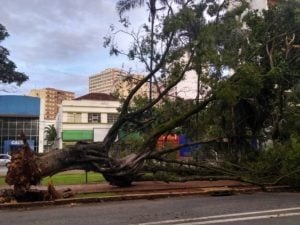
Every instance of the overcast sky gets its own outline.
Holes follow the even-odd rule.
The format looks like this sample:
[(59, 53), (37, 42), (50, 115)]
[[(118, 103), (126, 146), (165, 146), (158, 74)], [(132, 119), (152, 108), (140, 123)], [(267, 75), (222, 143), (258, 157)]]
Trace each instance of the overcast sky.
[[(118, 25), (118, 15), (115, 9), (116, 0), (0, 0), (0, 23), (5, 26), (10, 35), (1, 44), (10, 51), (10, 59), (16, 63), (18, 71), (26, 73), (30, 79), (20, 87), (15, 89), (10, 89), (10, 93), (5, 93), (0, 91), (0, 94), (24, 94), (28, 93), (30, 89), (39, 88), (51, 87), (75, 92), (76, 96), (82, 95), (88, 93), (88, 77), (107, 68), (111, 67), (128, 69), (130, 68), (134, 71), (141, 71), (142, 67), (137, 63), (130, 62), (124, 57), (120, 57), (110, 56), (108, 49), (103, 48), (103, 37), (108, 33), (110, 24)], [(147, 14), (141, 10), (135, 10), (133, 22), (142, 21), (147, 18)], [(131, 40), (122, 38), (120, 45), (126, 46)]]

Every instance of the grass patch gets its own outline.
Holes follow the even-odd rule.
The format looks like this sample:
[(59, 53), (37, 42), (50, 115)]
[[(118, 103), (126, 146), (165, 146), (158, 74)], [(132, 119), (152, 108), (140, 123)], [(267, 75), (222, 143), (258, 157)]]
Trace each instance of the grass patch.
[(7, 185), (5, 181), (5, 176), (1, 176), (0, 179), (0, 186), (2, 186)]
[(64, 173), (59, 173), (52, 176), (43, 178), (41, 184), (46, 186), (51, 179), (54, 185), (67, 185), (80, 184), (84, 184), (88, 183), (89, 184), (96, 183), (100, 183), (106, 181), (100, 173), (90, 172), (87, 173), (87, 174), (84, 172), (80, 173), (72, 173), (62, 172)]
[[(42, 179), (41, 184), (42, 185), (47, 185), (51, 179), (54, 185), (69, 185), (80, 184), (84, 184), (88, 183), (89, 184), (105, 182), (105, 180), (102, 175), (103, 174), (92, 172), (88, 172), (87, 174), (83, 171), (74, 172), (70, 171), (71, 172), (67, 171), (68, 172), (64, 172), (56, 174), (50, 177), (46, 177)], [(8, 185), (5, 182), (5, 176), (1, 176), (0, 179), (0, 186)], [(87, 181), (86, 183), (86, 179), (87, 177)]]

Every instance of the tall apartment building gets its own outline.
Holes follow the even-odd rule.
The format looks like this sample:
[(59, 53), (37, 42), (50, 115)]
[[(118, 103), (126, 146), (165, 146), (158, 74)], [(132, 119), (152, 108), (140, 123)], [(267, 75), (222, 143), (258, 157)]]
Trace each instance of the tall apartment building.
[(47, 120), (55, 120), (55, 118), (58, 112), (59, 106), (62, 102), (64, 100), (70, 100), (74, 99), (75, 95), (74, 92), (65, 91), (52, 88), (44, 88), (42, 89), (33, 89), (28, 93), (30, 94), (27, 95), (41, 98), (44, 102), (44, 119)]
[[(122, 98), (128, 97), (129, 92), (137, 83), (139, 81), (145, 77), (143, 75), (133, 74), (128, 75), (125, 71), (119, 69), (109, 68), (97, 74), (93, 75), (89, 77), (89, 93), (97, 93), (114, 94), (118, 94)], [(149, 84), (145, 83), (140, 89), (137, 93), (137, 95), (146, 96), (149, 94)]]

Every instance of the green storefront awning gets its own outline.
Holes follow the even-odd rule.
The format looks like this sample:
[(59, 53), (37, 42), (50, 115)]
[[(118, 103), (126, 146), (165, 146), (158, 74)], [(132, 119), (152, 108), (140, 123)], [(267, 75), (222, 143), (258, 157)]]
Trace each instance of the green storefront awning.
[(62, 133), (62, 140), (65, 141), (92, 141), (93, 139), (93, 130), (64, 130)]

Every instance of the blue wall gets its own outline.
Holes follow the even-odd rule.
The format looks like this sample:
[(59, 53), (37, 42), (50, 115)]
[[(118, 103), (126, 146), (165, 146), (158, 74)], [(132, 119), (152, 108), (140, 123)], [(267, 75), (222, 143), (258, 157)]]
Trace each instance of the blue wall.
[[(19, 140), (5, 140), (4, 143), (3, 153), (6, 154), (11, 154), (11, 150), (14, 149), (20, 149), (23, 145), (23, 141)], [(31, 150), (34, 150), (34, 144), (35, 144), (34, 140), (27, 140), (28, 143)]]
[(0, 97), (0, 115), (11, 116), (28, 116), (39, 117), (40, 113), (40, 99), (36, 97), (24, 96), (4, 95)]
[[(199, 144), (195, 145), (186, 147), (181, 147), (179, 152), (179, 156), (184, 157), (192, 157), (192, 152), (197, 149), (201, 147), (201, 144)], [(182, 145), (192, 143), (188, 138), (186, 135), (179, 135), (179, 145)]]

